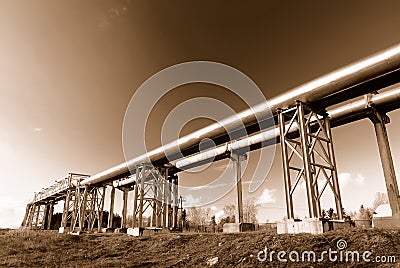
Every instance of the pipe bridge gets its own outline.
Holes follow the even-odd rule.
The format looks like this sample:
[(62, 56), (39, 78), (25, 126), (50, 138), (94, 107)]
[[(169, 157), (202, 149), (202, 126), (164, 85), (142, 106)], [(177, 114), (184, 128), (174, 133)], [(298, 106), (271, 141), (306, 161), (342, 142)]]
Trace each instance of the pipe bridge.
[[(242, 175), (240, 163), (249, 151), (259, 149), (279, 142), (282, 150), (282, 179), (285, 191), (286, 209), (287, 219), (294, 219), (293, 192), (304, 180), (306, 188), (309, 218), (315, 219), (321, 217), (320, 199), (324, 192), (328, 191), (333, 195), (339, 220), (343, 219), (343, 211), (331, 128), (366, 118), (371, 121), (375, 131), (393, 218), (400, 220), (400, 197), (386, 127), (390, 120), (387, 113), (400, 107), (400, 44), (383, 51), (295, 88), (273, 98), (267, 103), (262, 103), (250, 108), (147, 153), (136, 157), (92, 176), (70, 173), (63, 179), (35, 194), (33, 200), (27, 206), (22, 226), (34, 229), (49, 229), (54, 205), (60, 201), (64, 202), (63, 216), (60, 231), (65, 231), (102, 230), (104, 203), (107, 187), (111, 187), (109, 214), (107, 221), (108, 228), (113, 229), (113, 215), (116, 189), (123, 192), (123, 206), (121, 228), (144, 228), (144, 215), (150, 215), (150, 227), (178, 229), (178, 211), (180, 202), (178, 195), (178, 174), (184, 169), (195, 167), (210, 161), (216, 161), (229, 157), (234, 163), (237, 194), (237, 205), (236, 222), (243, 223), (242, 189), (241, 183)], [(127, 203), (130, 192), (133, 196), (133, 221), (131, 226), (127, 226)], [(199, 143), (206, 138), (212, 139), (215, 145), (199, 152)], [(259, 124), (259, 118), (266, 120), (273, 118), (278, 126), (266, 126)], [(229, 140), (229, 132), (251, 134), (236, 140)], [(240, 125), (245, 125), (246, 131), (237, 131)], [(266, 113), (270, 109), (272, 114)]]

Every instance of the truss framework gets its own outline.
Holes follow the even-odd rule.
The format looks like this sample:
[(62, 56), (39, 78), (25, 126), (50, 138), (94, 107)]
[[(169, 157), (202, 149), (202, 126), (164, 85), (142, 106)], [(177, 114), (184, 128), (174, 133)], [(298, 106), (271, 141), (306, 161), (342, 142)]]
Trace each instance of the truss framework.
[(343, 211), (339, 186), (330, 125), (329, 119), (325, 111), (318, 111), (314, 110), (300, 102), (297, 102), (295, 107), (282, 110), (278, 110), (278, 117), (279, 123), (285, 186), (287, 213), (287, 218), (294, 219), (293, 199), (292, 197), (295, 189), (299, 186), (302, 180), (305, 182), (307, 197), (309, 217), (314, 218), (321, 217), (320, 199), (327, 188), (331, 189), (335, 199), (336, 208), (339, 220), (343, 218)]
[[(74, 192), (71, 200), (73, 211), (72, 211), (70, 231), (74, 231), (76, 230), (81, 231), (85, 230), (90, 231), (94, 230), (97, 224), (98, 231), (100, 231), (102, 226), (102, 222), (104, 203), (105, 191), (105, 187), (83, 186), (83, 187), (78, 184)], [(65, 201), (66, 207), (70, 207), (72, 206), (66, 203)]]
[(168, 168), (156, 168), (149, 164), (143, 164), (136, 167), (136, 183), (134, 191), (133, 227), (145, 228), (144, 216), (149, 214), (150, 218), (149, 227), (177, 227), (177, 218), (178, 192), (177, 188), (178, 180), (177, 176), (169, 176), (168, 172)]

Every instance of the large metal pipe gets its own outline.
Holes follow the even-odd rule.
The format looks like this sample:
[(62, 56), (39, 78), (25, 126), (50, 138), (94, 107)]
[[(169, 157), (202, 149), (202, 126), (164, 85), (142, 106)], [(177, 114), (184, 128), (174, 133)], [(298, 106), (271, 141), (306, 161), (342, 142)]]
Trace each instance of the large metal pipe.
[[(351, 122), (342, 120), (354, 115), (358, 115), (358, 117), (352, 117), (356, 120), (367, 117), (367, 112), (370, 103), (379, 109), (385, 110), (387, 112), (396, 109), (400, 107), (400, 85), (395, 85), (395, 87), (390, 87), (381, 93), (373, 95), (369, 98), (362, 97), (335, 108), (326, 110), (329, 118), (334, 124), (336, 121)], [(227, 143), (206, 151), (184, 158), (173, 163), (177, 168), (184, 169), (188, 167), (195, 167), (197, 163), (203, 163), (208, 160), (212, 159), (229, 151), (237, 151), (250, 146), (264, 142), (277, 140), (280, 134), (279, 127), (278, 127), (261, 132), (240, 140)], [(298, 130), (297, 124), (293, 123), (290, 133), (293, 133)], [(365, 113), (363, 115), (359, 114), (363, 112)]]
[(160, 160), (169, 155), (174, 155), (181, 151), (197, 144), (205, 138), (214, 138), (229, 132), (239, 129), (244, 125), (246, 126), (257, 122), (257, 120), (264, 120), (271, 116), (270, 111), (275, 114), (277, 108), (284, 108), (293, 105), (296, 100), (309, 104), (316, 102), (323, 98), (337, 93), (346, 91), (351, 87), (369, 80), (376, 78), (394, 71), (400, 69), (400, 43), (390, 48), (316, 79), (308, 83), (302, 85), (271, 99), (267, 102), (262, 103), (201, 129), (156, 149), (127, 161), (90, 177), (82, 181), (81, 184), (95, 184), (121, 175), (127, 173), (138, 164)]
[(136, 174), (132, 176), (123, 180), (118, 181), (114, 181), (113, 184), (113, 186), (117, 188), (117, 187), (126, 186), (126, 185), (136, 183)]

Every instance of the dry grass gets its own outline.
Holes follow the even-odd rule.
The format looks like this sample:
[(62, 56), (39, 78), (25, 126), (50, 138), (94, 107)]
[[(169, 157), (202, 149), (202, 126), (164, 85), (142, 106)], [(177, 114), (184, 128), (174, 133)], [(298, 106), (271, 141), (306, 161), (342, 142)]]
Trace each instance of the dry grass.
[[(207, 265), (207, 260), (214, 257), (219, 257), (217, 267), (265, 267), (267, 263), (260, 263), (257, 259), (257, 253), (266, 246), (271, 250), (299, 251), (310, 250), (320, 252), (329, 248), (336, 249), (336, 243), (338, 239), (345, 239), (348, 244), (348, 250), (356, 250), (360, 251), (369, 250), (375, 255), (395, 255), (400, 262), (400, 230), (353, 229), (326, 233), (322, 235), (310, 235), (306, 234), (290, 235), (291, 234), (277, 235), (271, 232), (262, 231), (249, 233), (231, 234), (191, 234), (185, 233), (157, 234), (153, 236), (141, 237), (132, 237), (122, 234), (84, 234), (80, 236), (67, 235), (54, 232), (46, 232), (23, 230), (14, 230), (0, 233), (0, 267), (142, 267), (146, 266), (167, 267), (203, 267)], [(319, 263), (302, 263), (303, 267), (333, 265), (326, 261)], [(347, 267), (361, 265), (365, 267), (366, 263), (335, 263), (335, 266)], [(285, 264), (276, 261), (271, 264), (276, 266)], [(386, 266), (393, 267), (392, 263)]]

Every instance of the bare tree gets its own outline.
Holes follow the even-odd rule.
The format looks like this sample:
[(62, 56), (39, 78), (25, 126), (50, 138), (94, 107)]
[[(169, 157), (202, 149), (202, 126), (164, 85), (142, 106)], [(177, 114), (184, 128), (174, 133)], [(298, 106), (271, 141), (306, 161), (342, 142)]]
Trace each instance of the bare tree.
[(372, 208), (372, 211), (375, 211), (378, 206), (384, 204), (388, 204), (389, 202), (388, 195), (385, 193), (377, 192), (375, 195), (375, 197)]
[(225, 216), (224, 221), (227, 222), (235, 222), (235, 209), (236, 209), (235, 205), (231, 204), (223, 207), (224, 215)]
[(258, 223), (257, 219), (257, 215), (259, 207), (260, 206), (256, 204), (256, 199), (252, 198), (250, 198), (246, 200), (243, 205), (243, 221), (249, 223), (257, 224)]
[(199, 226), (200, 225), (205, 225), (209, 220), (210, 212), (210, 208), (201, 208), (191, 207), (193, 208), (189, 208), (187, 212), (187, 220), (191, 222), (191, 223)]
[(371, 220), (372, 218), (373, 213), (372, 212), (370, 208), (366, 208), (362, 205), (361, 205), (359, 210), (358, 217), (359, 220)]

